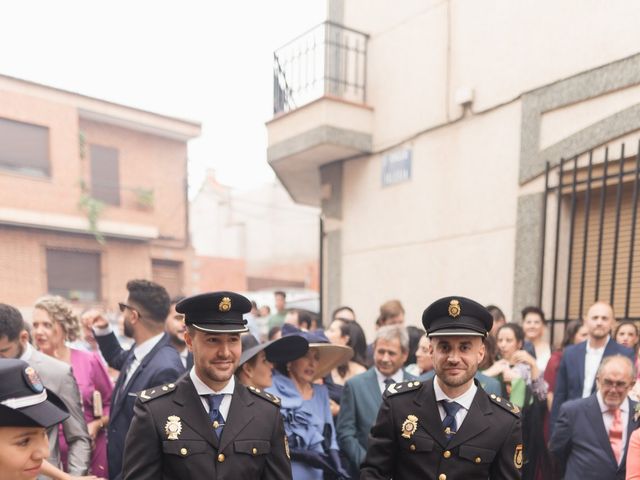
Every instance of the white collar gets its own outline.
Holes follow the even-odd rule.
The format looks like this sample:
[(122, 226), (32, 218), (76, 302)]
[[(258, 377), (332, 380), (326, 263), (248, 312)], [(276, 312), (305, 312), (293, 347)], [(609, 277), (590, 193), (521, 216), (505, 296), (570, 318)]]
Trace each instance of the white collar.
[(150, 352), (156, 345), (161, 339), (165, 332), (159, 334), (150, 338), (138, 345), (134, 346), (134, 353), (135, 357), (138, 361), (142, 361), (143, 358), (150, 353)]
[(233, 395), (234, 390), (235, 386), (235, 380), (233, 374), (230, 379), (221, 391), (214, 391), (199, 378), (195, 370), (195, 365), (190, 371), (189, 375), (192, 381), (197, 392), (201, 396), (205, 395), (218, 394), (224, 394)]
[(468, 390), (464, 393), (456, 398), (451, 398), (447, 396), (441, 388), (438, 382), (438, 378), (436, 374), (433, 380), (434, 389), (436, 401), (437, 402), (444, 400), (447, 401), (455, 401), (463, 407), (468, 411), (470, 408), (474, 398), (477, 391), (477, 387), (473, 381)]
[(611, 336), (609, 335), (607, 338), (607, 340), (603, 346), (599, 348), (596, 348), (590, 347), (589, 339), (586, 340), (586, 351), (588, 354), (591, 353), (599, 353), (603, 352), (610, 340)]
[(388, 377), (382, 374), (377, 368), (378, 367), (374, 367), (375, 373), (376, 373), (376, 377), (379, 383), (384, 383), (384, 382), (387, 378), (391, 378), (395, 383), (399, 383), (403, 381), (404, 377), (403, 370), (402, 368), (398, 369), (391, 377)]
[[(610, 412), (610, 409), (604, 402), (601, 392), (597, 391), (596, 395), (600, 409), (601, 413), (605, 413)], [(629, 400), (627, 396), (619, 407), (620, 411), (624, 413), (628, 412), (629, 408)]]
[(27, 342), (23, 352), (21, 356), (20, 355), (20, 360), (22, 360), (28, 363), (29, 363), (30, 359), (31, 359), (34, 349), (31, 344)]

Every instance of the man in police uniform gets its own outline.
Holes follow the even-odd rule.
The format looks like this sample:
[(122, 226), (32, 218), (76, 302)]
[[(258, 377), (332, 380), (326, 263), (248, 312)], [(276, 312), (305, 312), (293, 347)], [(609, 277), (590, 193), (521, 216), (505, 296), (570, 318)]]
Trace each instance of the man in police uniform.
[(135, 406), (135, 416), (126, 440), (124, 463), (124, 480), (195, 479), (291, 479), (291, 468), (278, 398), (257, 388), (243, 386), (235, 380), (233, 375), (241, 356), (240, 334), (248, 330), (243, 315), (251, 310), (251, 302), (243, 296), (230, 292), (217, 292), (193, 296), (180, 301), (176, 306), (176, 312), (184, 314), (187, 327), (185, 340), (194, 358), (194, 367), (176, 382), (141, 391)]
[(491, 315), (480, 303), (461, 297), (445, 297), (435, 302), (424, 311), (422, 320), (431, 342), (430, 349), (436, 374), (432, 380), (397, 383), (389, 386), (375, 424), (371, 431), (367, 453), (361, 469), (361, 479), (393, 479), (397, 480), (417, 478), (427, 480), (520, 479), (523, 455), (519, 409), (500, 397), (486, 394), (473, 379), (485, 352), (484, 339), (491, 328), (493, 320)]

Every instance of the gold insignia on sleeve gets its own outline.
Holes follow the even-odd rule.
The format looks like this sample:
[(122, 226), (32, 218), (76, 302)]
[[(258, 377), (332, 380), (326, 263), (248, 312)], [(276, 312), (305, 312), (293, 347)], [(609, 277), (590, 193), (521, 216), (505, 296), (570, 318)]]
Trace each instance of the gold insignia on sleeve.
[(408, 415), (402, 425), (402, 433), (401, 435), (403, 438), (410, 439), (415, 432), (417, 428), (418, 418), (414, 415)]
[(284, 435), (284, 440), (285, 452), (288, 458), (290, 459), (290, 451), (289, 446), (288, 439), (286, 435)]
[(454, 300), (451, 300), (448, 308), (448, 312), (449, 316), (455, 318), (459, 316), (461, 312), (461, 309), (460, 304), (458, 300), (452, 299)]
[(179, 435), (180, 435), (182, 430), (182, 426), (180, 417), (172, 415), (167, 418), (167, 422), (165, 426), (165, 432), (167, 435), (168, 440), (177, 440)]
[(514, 459), (514, 464), (516, 468), (521, 469), (523, 465), (523, 446), (522, 444), (518, 444), (515, 448)]
[(220, 303), (219, 304), (219, 311), (224, 312), (228, 312), (231, 308), (231, 299), (228, 297), (223, 297)]

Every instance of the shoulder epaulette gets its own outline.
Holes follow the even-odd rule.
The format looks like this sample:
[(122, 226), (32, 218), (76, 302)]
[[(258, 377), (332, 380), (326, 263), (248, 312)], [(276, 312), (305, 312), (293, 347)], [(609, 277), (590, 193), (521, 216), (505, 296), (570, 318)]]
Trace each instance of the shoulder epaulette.
[(501, 397), (494, 394), (490, 394), (489, 397), (494, 404), (498, 405), (506, 410), (511, 413), (518, 417), (520, 417), (521, 410), (518, 406)]
[(248, 390), (255, 395), (268, 401), (274, 404), (279, 407), (281, 406), (281, 402), (280, 398), (270, 393), (258, 388), (251, 386), (247, 386)]
[(137, 394), (140, 399), (143, 403), (154, 399), (164, 395), (174, 390), (176, 386), (174, 383), (167, 384), (143, 390)]
[(388, 397), (394, 395), (411, 391), (421, 388), (422, 382), (418, 380), (412, 380), (414, 381), (409, 381), (390, 384), (385, 390), (384, 395)]

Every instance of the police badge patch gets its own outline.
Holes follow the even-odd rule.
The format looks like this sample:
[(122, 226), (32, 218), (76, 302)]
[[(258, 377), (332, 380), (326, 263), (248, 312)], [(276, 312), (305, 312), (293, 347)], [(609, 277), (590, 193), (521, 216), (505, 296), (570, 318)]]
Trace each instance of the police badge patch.
[(165, 431), (168, 440), (177, 440), (179, 435), (180, 435), (182, 430), (182, 426), (180, 417), (172, 415), (167, 418), (167, 422), (165, 426)]
[(418, 417), (414, 415), (408, 415), (402, 425), (402, 431), (401, 435), (403, 438), (410, 439), (415, 432), (417, 428)]

